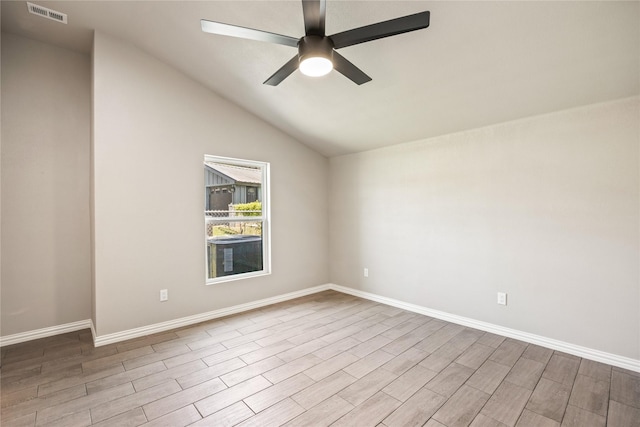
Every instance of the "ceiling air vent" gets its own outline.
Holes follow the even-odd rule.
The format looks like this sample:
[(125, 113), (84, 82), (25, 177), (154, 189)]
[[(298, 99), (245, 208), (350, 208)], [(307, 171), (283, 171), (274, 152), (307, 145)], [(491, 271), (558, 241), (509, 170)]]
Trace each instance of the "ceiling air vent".
[(66, 24), (67, 24), (67, 14), (62, 13), (51, 9), (28, 2), (27, 3), (28, 9), (30, 13), (49, 19)]

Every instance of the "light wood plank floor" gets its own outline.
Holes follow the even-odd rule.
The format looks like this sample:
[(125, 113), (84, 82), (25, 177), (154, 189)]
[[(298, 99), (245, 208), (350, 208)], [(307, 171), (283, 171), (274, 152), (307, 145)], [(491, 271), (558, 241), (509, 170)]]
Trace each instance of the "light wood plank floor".
[(2, 348), (1, 389), (1, 426), (138, 426), (248, 426), (403, 426), (407, 425), (446, 426), (640, 426), (640, 374), (525, 343), (331, 291), (329, 291), (177, 330), (97, 348), (92, 347), (90, 331), (70, 333)]

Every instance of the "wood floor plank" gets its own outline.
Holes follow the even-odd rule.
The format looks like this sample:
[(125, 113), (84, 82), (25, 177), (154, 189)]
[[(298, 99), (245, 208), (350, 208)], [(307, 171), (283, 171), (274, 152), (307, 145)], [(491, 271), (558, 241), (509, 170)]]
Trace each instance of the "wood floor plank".
[[(152, 360), (162, 360), (166, 367), (170, 369), (179, 365), (201, 359), (205, 361), (205, 363), (209, 364), (207, 361), (223, 352), (226, 352), (227, 348), (220, 343), (192, 351), (186, 345), (186, 351), (179, 351), (177, 355), (170, 354), (156, 353), (148, 358), (144, 363), (148, 363)], [(134, 366), (132, 362), (125, 362), (125, 368), (130, 369)]]
[(189, 373), (177, 378), (178, 382), (183, 389), (189, 388), (206, 381), (214, 379), (228, 373), (246, 366), (244, 362), (238, 358), (233, 358), (205, 368)]
[(498, 348), (501, 344), (502, 342), (506, 340), (506, 337), (501, 336), (487, 332), (479, 338), (477, 342), (477, 343), (489, 346), (489, 347)]
[(240, 401), (236, 403), (210, 415), (192, 424), (193, 427), (209, 427), (214, 426), (227, 427), (234, 426), (247, 419), (255, 415), (254, 412), (249, 409), (244, 402)]
[(640, 427), (640, 410), (639, 408), (623, 404), (615, 401), (611, 401), (608, 414), (607, 423), (607, 427)]
[(572, 386), (576, 377), (580, 363), (580, 360), (554, 354), (546, 366), (542, 376), (565, 385)]
[(612, 368), (611, 366), (602, 363), (589, 360), (585, 359), (582, 359), (579, 367), (578, 374), (588, 376), (597, 380), (598, 381), (610, 381)]
[[(357, 333), (353, 335), (353, 339), (354, 338), (362, 342), (367, 341), (379, 335), (387, 330), (391, 328), (391, 326), (386, 324), (382, 321), (366, 328)], [(388, 342), (392, 339), (387, 338)]]
[(207, 366), (201, 359), (168, 369), (160, 370), (155, 373), (151, 373), (145, 376), (132, 380), (133, 385), (137, 392), (149, 388), (167, 381), (180, 378), (191, 373), (199, 371), (207, 368)]
[(566, 409), (571, 391), (571, 387), (560, 383), (555, 382), (545, 378), (541, 378), (537, 385), (526, 406), (527, 409), (561, 423)]
[(267, 388), (244, 399), (244, 402), (256, 413), (260, 412), (273, 405), (316, 383), (302, 372), (277, 384)]
[(420, 364), (422, 366), (432, 371), (439, 372), (448, 366), (462, 354), (464, 350), (454, 345), (450, 342), (447, 342), (440, 347), (424, 359)]
[(607, 413), (610, 387), (609, 381), (599, 381), (594, 377), (578, 374), (575, 381), (569, 400), (569, 404), (596, 414), (606, 417)]
[(439, 422), (432, 418), (428, 420), (426, 424), (424, 424), (424, 427), (448, 427), (443, 424)]
[(15, 405), (22, 402), (30, 400), (38, 396), (38, 386), (30, 386), (32, 387), (22, 389), (9, 393), (3, 393), (1, 403), (2, 408)]
[(446, 402), (446, 398), (426, 388), (422, 388), (386, 417), (383, 421), (385, 425), (390, 427), (403, 426), (415, 426), (422, 425)]
[[(423, 339), (440, 328), (445, 326), (447, 323), (434, 319), (427, 318), (426, 316), (419, 316), (421, 322), (417, 322), (413, 319), (409, 319), (401, 323), (380, 334), (393, 340), (397, 340), (401, 337), (411, 333), (413, 338), (420, 338), (416, 343)], [(430, 326), (424, 326), (429, 322)]]
[(524, 358), (536, 361), (542, 363), (546, 365), (549, 361), (553, 354), (553, 350), (549, 349), (533, 344), (529, 344), (526, 349), (522, 356)]
[(374, 426), (379, 423), (399, 406), (400, 402), (382, 392), (379, 392), (363, 403), (336, 421), (332, 426), (339, 427), (351, 427), (355, 425), (364, 426)]
[(467, 381), (474, 371), (469, 368), (454, 362), (438, 374), (426, 384), (426, 387), (435, 392), (447, 397), (451, 397), (458, 389), (461, 385)]
[(507, 381), (519, 386), (532, 390), (535, 388), (540, 378), (545, 367), (545, 364), (529, 359), (523, 357), (518, 360), (513, 367), (505, 379)]
[(404, 402), (416, 392), (435, 377), (438, 373), (430, 370), (420, 365), (416, 365), (404, 373), (384, 388), (383, 391), (389, 395), (402, 402)]
[(168, 332), (164, 332), (130, 340), (124, 342), (116, 343), (116, 347), (119, 353), (141, 347), (150, 346), (175, 339), (179, 336), (174, 332), (170, 331)]
[(329, 359), (354, 347), (361, 343), (356, 339), (351, 337), (347, 337), (342, 339), (315, 351), (313, 354), (318, 357), (325, 360)]
[[(261, 348), (258, 344), (251, 342), (246, 344), (235, 347), (231, 349), (216, 353), (206, 357), (201, 358), (207, 365), (212, 366), (220, 363), (230, 359), (238, 357)], [(167, 367), (171, 367), (168, 364)]]
[(462, 326), (449, 323), (426, 338), (416, 345), (416, 348), (431, 353), (435, 351), (465, 329)]
[(101, 427), (136, 427), (144, 424), (147, 420), (141, 407), (136, 408), (116, 416), (97, 423), (92, 424), (92, 426)]
[(358, 357), (348, 352), (344, 352), (332, 358), (318, 364), (304, 371), (304, 373), (315, 381), (319, 381), (352, 364), (360, 360)]
[(483, 334), (483, 332), (469, 328), (464, 328), (460, 333), (455, 335), (448, 343), (458, 348), (463, 351), (467, 349), (477, 341)]
[[(400, 354), (417, 345), (446, 325), (444, 322), (431, 321), (423, 325), (417, 325), (412, 322), (407, 322), (382, 334), (384, 336), (393, 340), (382, 349), (394, 355)], [(424, 349), (418, 348), (419, 350), (429, 354), (430, 352)]]
[(343, 370), (347, 373), (357, 378), (360, 378), (389, 361), (395, 356), (382, 350), (378, 350), (374, 352), (344, 368)]
[(194, 405), (189, 405), (144, 424), (145, 427), (184, 427), (202, 419), (202, 418)]
[(91, 370), (95, 370), (106, 367), (145, 355), (153, 353), (155, 352), (151, 346), (147, 345), (147, 346), (142, 347), (120, 353), (116, 353), (111, 355), (95, 359), (82, 363), (82, 367), (84, 371)]
[(512, 339), (505, 339), (489, 358), (489, 360), (502, 364), (506, 366), (513, 367), (525, 350), (527, 346), (523, 343)]
[[(143, 406), (149, 402), (154, 402), (178, 392), (182, 389), (174, 379), (166, 382), (146, 389), (129, 396), (124, 396), (95, 406), (91, 408), (91, 417), (95, 423), (126, 412), (139, 407)], [(173, 397), (172, 402), (177, 401)]]
[(10, 406), (3, 408), (0, 415), (0, 419), (5, 423), (18, 418), (22, 418), (31, 414), (51, 408), (56, 408), (68, 402), (87, 395), (85, 384), (81, 384), (60, 391), (51, 393), (45, 396), (36, 398)]
[(87, 394), (92, 394), (120, 385), (125, 384), (146, 376), (166, 370), (165, 365), (161, 362), (157, 362), (146, 365), (143, 365), (137, 368), (127, 371), (122, 372), (106, 377), (94, 380), (86, 383)]
[[(216, 333), (212, 336), (203, 337), (192, 340), (185, 341), (185, 344), (192, 350), (197, 350), (202, 348), (211, 346), (233, 338), (236, 338), (242, 335), (241, 333), (234, 329), (226, 332), (222, 332)], [(153, 346), (158, 352), (158, 345)]]
[[(148, 420), (153, 420), (174, 411), (227, 389), (223, 382), (219, 378), (215, 378), (187, 389), (181, 389), (177, 382), (173, 381), (153, 387), (135, 394), (142, 395), (143, 402), (135, 406), (142, 406)], [(146, 390), (159, 390), (154, 393)], [(92, 409), (92, 417), (95, 413)]]
[(481, 413), (487, 416), (505, 424), (511, 426), (515, 425), (527, 402), (532, 392), (532, 391), (505, 381), (502, 383), (491, 397), (482, 410)]
[(235, 385), (261, 374), (283, 365), (285, 363), (281, 359), (275, 356), (270, 357), (256, 362), (223, 375), (219, 378), (229, 387)]
[(256, 415), (239, 424), (239, 427), (278, 427), (290, 420), (303, 413), (306, 410), (289, 398), (287, 398), (273, 405)]
[(580, 408), (568, 404), (561, 426), (564, 427), (606, 427), (606, 418), (600, 415), (595, 414)]
[(352, 410), (355, 407), (345, 400), (334, 394), (333, 396), (320, 403), (283, 425), (287, 427), (306, 427), (310, 426), (319, 427), (324, 427), (328, 426)]
[(284, 351), (278, 353), (278, 357), (286, 363), (290, 362), (296, 359), (306, 355), (314, 352), (326, 346), (326, 342), (320, 338), (315, 339), (296, 346), (295, 344), (289, 343), (290, 347)]
[(515, 427), (560, 427), (560, 423), (554, 420), (550, 419), (526, 409), (525, 409), (521, 415)]
[(323, 360), (313, 354), (308, 354), (283, 365), (264, 373), (263, 376), (272, 383), (275, 384), (297, 374), (305, 371), (323, 362)]
[(134, 394), (135, 390), (131, 383), (127, 383), (92, 394), (83, 396), (58, 405), (49, 407), (42, 410), (38, 410), (36, 420), (36, 425), (45, 425), (70, 414), (85, 411), (101, 404), (107, 404), (112, 401), (122, 397)]
[(88, 373), (80, 373), (77, 375), (66, 377), (62, 379), (39, 385), (37, 390), (39, 396), (42, 396), (74, 386), (91, 382), (110, 377), (125, 372), (124, 368), (120, 362), (117, 365), (109, 366), (104, 369), (96, 371), (91, 371)]
[(86, 427), (91, 425), (92, 421), (90, 411), (86, 410), (81, 412), (73, 413), (69, 415), (54, 421), (47, 423), (47, 427)]
[(489, 394), (493, 394), (500, 384), (510, 371), (510, 367), (499, 364), (488, 359), (478, 370), (476, 370), (467, 382), (467, 384), (477, 389), (485, 392)]
[(350, 353), (355, 355), (360, 358), (363, 358), (386, 345), (391, 341), (389, 338), (379, 335), (365, 341), (354, 347), (349, 350)]
[(331, 396), (336, 394), (356, 381), (356, 378), (342, 371), (339, 371), (321, 380), (292, 396), (293, 400), (306, 409), (311, 408), (330, 397)]
[(381, 366), (381, 368), (386, 370), (396, 375), (401, 375), (425, 359), (429, 355), (425, 352), (414, 348), (411, 348), (395, 357)]
[(196, 402), (195, 406), (204, 418), (254, 394), (271, 386), (271, 383), (261, 376), (257, 376), (244, 382), (234, 386)]
[(470, 427), (510, 427), (494, 419), (484, 415), (481, 413), (476, 416), (476, 417), (470, 425)]
[(338, 393), (337, 395), (356, 407), (368, 399), (390, 383), (397, 378), (397, 376), (383, 369), (379, 369), (371, 372), (353, 383)]
[[(285, 340), (270, 345), (241, 355), (240, 354), (239, 358), (249, 365), (250, 365), (277, 355), (281, 356), (288, 350), (295, 348), (295, 345)], [(288, 361), (282, 357), (278, 358), (284, 363)]]
[(482, 344), (474, 343), (458, 357), (455, 361), (459, 364), (477, 370), (488, 358), (492, 354), (495, 349), (489, 346)]
[(635, 376), (619, 371), (614, 370), (612, 373), (611, 382), (611, 399), (625, 405), (632, 406), (640, 409), (640, 376)]
[(74, 366), (80, 363), (85, 372), (84, 363), (105, 357), (117, 354), (117, 349), (115, 345), (108, 345), (106, 346), (84, 350), (81, 354), (53, 359), (42, 364), (41, 369), (42, 374), (46, 373), (57, 372), (65, 368)]
[(433, 416), (434, 419), (448, 427), (464, 427), (469, 425), (489, 399), (490, 395), (468, 386), (463, 385), (456, 392)]

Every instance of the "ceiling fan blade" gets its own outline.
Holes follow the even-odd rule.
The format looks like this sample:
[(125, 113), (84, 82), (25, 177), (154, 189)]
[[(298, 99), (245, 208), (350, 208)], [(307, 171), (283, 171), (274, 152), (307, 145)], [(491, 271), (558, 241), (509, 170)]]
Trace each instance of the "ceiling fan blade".
[(263, 83), (267, 85), (276, 86), (282, 82), (286, 78), (295, 71), (298, 67), (298, 55), (296, 55), (278, 70)]
[(310, 35), (325, 36), (326, 0), (302, 0), (303, 12), (305, 28), (305, 35), (309, 36)]
[(299, 39), (274, 33), (227, 24), (206, 20), (202, 19), (201, 22), (202, 31), (209, 33), (254, 40), (279, 44), (293, 47), (297, 47)]
[(351, 80), (356, 84), (361, 85), (372, 80), (371, 78), (349, 61), (338, 53), (334, 51), (333, 54), (333, 59), (334, 69), (342, 74)]
[(378, 39), (426, 28), (429, 26), (430, 11), (427, 11), (418, 13), (350, 30), (335, 34), (328, 37), (332, 40), (335, 49), (337, 49), (353, 45)]

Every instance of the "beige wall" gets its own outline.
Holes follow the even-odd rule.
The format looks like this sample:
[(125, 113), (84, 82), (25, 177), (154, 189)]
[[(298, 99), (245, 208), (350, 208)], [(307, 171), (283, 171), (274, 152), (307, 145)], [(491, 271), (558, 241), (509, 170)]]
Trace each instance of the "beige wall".
[[(99, 336), (278, 295), (325, 283), (328, 279), (328, 160), (243, 110), (219, 97), (180, 73), (139, 50), (98, 32), (94, 40), (93, 72), (94, 76), (93, 138), (95, 277), (95, 314)], [(271, 162), (272, 242), (272, 275), (209, 286), (205, 286), (203, 203), (203, 154)], [(169, 302), (159, 302), (159, 289), (169, 289)]]
[(2, 33), (2, 136), (1, 182), (2, 207), (1, 332), (2, 336), (88, 319), (90, 315), (89, 194), (90, 100), (90, 60), (88, 56), (9, 34)]
[[(639, 170), (640, 114), (638, 97), (556, 113), (363, 153), (333, 158), (330, 162), (330, 261), (332, 282), (438, 310), (636, 359), (640, 358)], [(508, 292), (508, 306), (496, 305), (496, 292)], [(363, 267), (369, 267), (369, 278), (363, 278)]]

